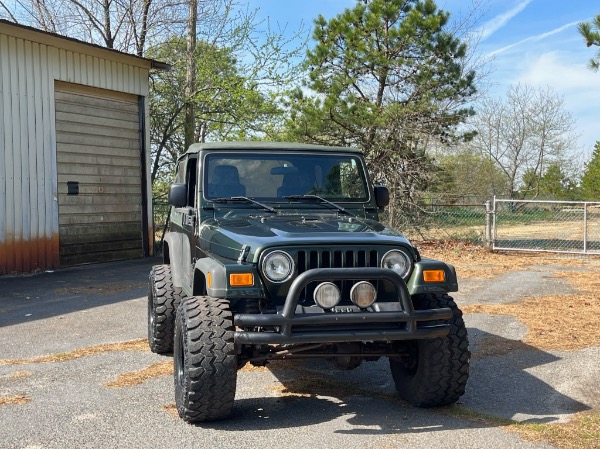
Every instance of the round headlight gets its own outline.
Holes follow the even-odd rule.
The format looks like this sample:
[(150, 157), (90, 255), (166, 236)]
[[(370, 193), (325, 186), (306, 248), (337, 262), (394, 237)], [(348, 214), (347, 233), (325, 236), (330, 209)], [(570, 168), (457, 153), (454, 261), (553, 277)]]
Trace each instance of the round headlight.
[(315, 290), (313, 296), (315, 303), (324, 309), (329, 309), (337, 305), (341, 299), (341, 295), (340, 291), (336, 285), (330, 282), (323, 282), (318, 285)]
[(263, 273), (270, 281), (279, 283), (288, 280), (293, 273), (294, 269), (294, 262), (290, 255), (282, 251), (273, 251), (264, 258), (262, 266)]
[(361, 281), (353, 285), (351, 289), (350, 294), (351, 299), (354, 304), (361, 308), (367, 308), (375, 302), (376, 298), (376, 290), (374, 286), (370, 283), (365, 281)]
[(383, 256), (381, 264), (382, 268), (386, 268), (391, 269), (397, 272), (400, 276), (404, 278), (409, 272), (411, 268), (411, 261), (408, 255), (402, 251), (398, 250), (390, 250)]

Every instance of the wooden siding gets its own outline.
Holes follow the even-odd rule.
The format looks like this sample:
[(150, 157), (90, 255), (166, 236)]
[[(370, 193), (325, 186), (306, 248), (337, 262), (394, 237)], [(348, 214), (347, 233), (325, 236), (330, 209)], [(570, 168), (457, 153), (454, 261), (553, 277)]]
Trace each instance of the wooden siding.
[[(141, 166), (140, 162), (141, 148), (138, 103), (136, 96), (70, 84), (57, 82), (55, 92), (60, 250), (60, 266), (123, 259), (143, 256), (142, 203)], [(78, 182), (79, 194), (68, 195), (68, 181)]]
[[(147, 96), (150, 61), (145, 68), (143, 60), (90, 47), (90, 54), (82, 53), (87, 47), (83, 44), (78, 44), (0, 23), (0, 273), (23, 272), (59, 267), (59, 240), (58, 187), (54, 80), (85, 85), (103, 89), (120, 91), (137, 96)], [(123, 171), (112, 176), (122, 179), (128, 178), (131, 172)], [(65, 143), (65, 153), (69, 149), (68, 145), (79, 145), (75, 136), (73, 143)], [(144, 112), (146, 125), (148, 121), (147, 106)], [(78, 114), (76, 109), (63, 113)], [(106, 136), (106, 142), (112, 142), (114, 138)], [(119, 120), (119, 115), (105, 120)], [(145, 137), (147, 143), (149, 135), (146, 130)], [(148, 156), (145, 165), (149, 166)], [(108, 152), (105, 157), (112, 157)]]

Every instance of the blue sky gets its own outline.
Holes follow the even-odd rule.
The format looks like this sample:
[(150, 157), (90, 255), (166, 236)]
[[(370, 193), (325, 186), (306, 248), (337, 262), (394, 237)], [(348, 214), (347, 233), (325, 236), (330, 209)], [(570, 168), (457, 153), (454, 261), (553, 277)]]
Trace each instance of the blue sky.
[[(491, 72), (487, 80), (491, 93), (501, 96), (511, 84), (523, 83), (544, 87), (548, 86), (564, 98), (566, 109), (575, 117), (579, 139), (579, 145), (586, 156), (590, 156), (594, 144), (600, 137), (600, 72), (595, 73), (587, 70), (587, 62), (595, 52), (594, 47), (587, 48), (576, 30), (576, 23), (590, 19), (600, 12), (600, 0), (437, 0), (438, 6), (451, 13), (451, 18), (457, 19), (468, 16), (476, 5), (474, 28), (480, 37), (477, 49), (483, 55), (492, 58), (489, 66)], [(319, 13), (329, 18), (354, 5), (356, 0), (249, 0), (250, 6), (260, 8), (257, 15), (263, 19), (268, 17), (272, 24), (287, 25), (288, 30), (298, 29), (302, 21), (308, 27), (312, 27), (313, 20)]]

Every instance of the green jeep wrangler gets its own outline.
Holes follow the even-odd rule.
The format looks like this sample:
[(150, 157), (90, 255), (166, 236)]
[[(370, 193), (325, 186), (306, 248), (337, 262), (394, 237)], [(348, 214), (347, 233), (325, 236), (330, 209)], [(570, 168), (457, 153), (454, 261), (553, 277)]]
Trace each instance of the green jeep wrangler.
[(170, 231), (165, 235), (163, 251), (164, 264), (152, 268), (148, 304), (148, 342), (153, 353), (173, 354), (176, 404), (179, 416), (190, 423), (227, 417), (233, 408), (238, 369), (248, 363), (262, 366), (270, 360), (315, 357), (330, 359), (339, 369), (354, 369), (364, 362), (387, 356), (397, 391), (403, 399), (416, 406), (429, 407), (455, 403), (464, 392), (468, 377), (470, 355), (466, 330), (460, 310), (448, 293), (458, 289), (454, 266), (423, 257), (402, 234), (379, 223), (378, 215), (389, 202), (389, 191), (383, 186), (372, 186), (361, 151), (349, 148), (286, 143), (236, 142), (192, 145), (178, 161), (176, 181), (169, 189)]

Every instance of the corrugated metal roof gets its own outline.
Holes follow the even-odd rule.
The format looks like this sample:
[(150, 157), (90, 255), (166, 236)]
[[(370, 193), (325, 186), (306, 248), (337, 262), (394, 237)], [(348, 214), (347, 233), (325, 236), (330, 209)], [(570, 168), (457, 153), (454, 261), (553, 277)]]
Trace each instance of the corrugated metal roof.
[[(89, 43), (73, 38), (46, 31), (23, 25), (2, 19), (0, 19), (0, 32), (7, 34), (15, 34), (10, 32), (11, 27), (15, 29), (33, 33), (28, 39), (42, 43), (49, 44), (47, 37), (55, 38), (66, 42), (73, 43), (77, 45), (83, 45), (104, 52), (111, 53), (116, 56), (130, 58), (150, 64), (150, 68), (160, 70), (165, 70), (167, 71), (171, 69), (171, 65), (163, 62), (123, 52), (105, 47), (95, 44)], [(39, 36), (39, 39), (35, 40), (35, 35)]]

